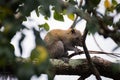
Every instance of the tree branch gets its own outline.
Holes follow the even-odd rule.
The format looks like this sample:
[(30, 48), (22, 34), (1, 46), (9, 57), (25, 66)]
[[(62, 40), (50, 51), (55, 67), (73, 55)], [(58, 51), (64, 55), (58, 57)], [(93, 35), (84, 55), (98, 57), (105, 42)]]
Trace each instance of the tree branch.
[[(89, 54), (104, 54), (109, 56), (120, 57), (120, 54), (118, 53), (110, 53), (99, 51), (89, 51)], [(72, 58), (74, 56), (84, 54), (84, 51), (80, 51), (79, 53), (73, 53), (67, 57)]]
[[(55, 75), (77, 75), (81, 76), (80, 79), (83, 78), (84, 78), (84, 79), (88, 77), (92, 74), (94, 73), (91, 70), (91, 68), (88, 63), (86, 59), (70, 59), (68, 63), (64, 63), (64, 61), (57, 59), (50, 59), (51, 65), (52, 63), (52, 68), (50, 68), (54, 71), (51, 71), (52, 73), (55, 72)], [(100, 75), (105, 77), (112, 78), (115, 80), (119, 80), (120, 78), (120, 63), (112, 62), (111, 62), (107, 60), (102, 59), (104, 58), (96, 57), (92, 57), (92, 61), (96, 67), (97, 69), (100, 73)], [(12, 64), (8, 63), (8, 64), (4, 66), (0, 66), (0, 77), (7, 76), (17, 77), (16, 76), (15, 71), (18, 67), (15, 65), (23, 63), (26, 64), (24, 63), (29, 63), (29, 60), (27, 59), (21, 58), (17, 58), (16, 60), (16, 64)], [(92, 51), (94, 52), (88, 52), (91, 53), (100, 53), (96, 51)], [(29, 67), (31, 67), (30, 65)]]
[[(56, 75), (78, 75), (82, 77), (82, 76), (86, 76), (86, 78), (90, 76), (92, 73), (91, 68), (90, 70), (89, 64), (88, 64), (86, 59), (71, 59), (70, 58), (69, 63), (65, 63), (61, 60), (56, 59), (52, 59), (50, 60), (53, 66), (53, 68), (52, 68), (54, 71)], [(119, 80), (120, 78), (120, 65), (119, 63), (115, 63), (102, 59), (104, 58), (96, 57), (96, 56), (92, 58), (92, 60), (96, 67), (100, 73), (101, 76), (107, 77), (111, 78), (115, 80)]]
[(82, 43), (85, 54), (88, 61), (89, 67), (90, 65), (91, 70), (95, 76), (97, 80), (102, 80), (100, 76), (99, 72), (93, 63), (90, 56), (88, 49), (87, 49), (85, 41), (86, 41), (86, 37), (88, 32), (87, 26), (84, 31)]

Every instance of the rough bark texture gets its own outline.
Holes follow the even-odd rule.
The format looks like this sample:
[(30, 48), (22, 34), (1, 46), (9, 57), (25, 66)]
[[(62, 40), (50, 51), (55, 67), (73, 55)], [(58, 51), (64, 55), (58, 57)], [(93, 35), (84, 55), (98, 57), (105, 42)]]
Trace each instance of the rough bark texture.
[[(64, 61), (52, 59), (51, 62), (52, 63), (54, 68), (53, 67), (55, 74), (60, 75), (80, 75), (81, 77), (85, 77), (85, 78), (89, 77), (92, 73), (92, 72), (89, 67), (86, 59), (72, 59), (67, 63), (62, 62)], [(115, 80), (120, 80), (120, 64), (118, 63), (114, 63), (107, 60), (102, 59), (104, 58), (97, 57), (93, 57), (92, 60), (96, 67), (100, 73), (101, 76), (107, 77), (111, 78)]]
[[(50, 59), (50, 63), (51, 62), (53, 66), (52, 70), (53, 68), (53, 73), (54, 71), (56, 75), (77, 75), (81, 76), (81, 79), (78, 80), (81, 80), (88, 77), (92, 74), (92, 72), (89, 67), (86, 59), (70, 59), (68, 63), (65, 63), (64, 61), (56, 59)], [(92, 57), (92, 60), (96, 67), (100, 73), (100, 75), (106, 77), (111, 78), (115, 80), (120, 80), (120, 63), (111, 62), (102, 58), (98, 57), (94, 56), (96, 57)], [(0, 67), (0, 75), (2, 76), (7, 74), (8, 75), (14, 76), (15, 65), (11, 64), (9, 64), (6, 66)], [(28, 61), (21, 60), (21, 59), (16, 62), (18, 63), (22, 61), (24, 61), (24, 63)]]

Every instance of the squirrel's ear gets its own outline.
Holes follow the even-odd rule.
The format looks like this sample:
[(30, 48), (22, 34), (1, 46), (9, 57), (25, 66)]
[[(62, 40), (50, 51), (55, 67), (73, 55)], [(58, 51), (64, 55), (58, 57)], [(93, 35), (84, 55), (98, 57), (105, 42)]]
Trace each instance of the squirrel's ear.
[(72, 28), (71, 31), (72, 34), (75, 34), (75, 29)]

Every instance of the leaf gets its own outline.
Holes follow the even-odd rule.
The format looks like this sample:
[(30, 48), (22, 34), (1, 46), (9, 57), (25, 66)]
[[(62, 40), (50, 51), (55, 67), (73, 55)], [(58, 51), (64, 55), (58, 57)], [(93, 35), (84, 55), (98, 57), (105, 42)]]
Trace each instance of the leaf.
[(0, 43), (1, 44), (0, 47), (0, 66), (4, 66), (8, 64), (9, 63), (14, 63), (15, 57), (14, 53), (14, 49), (13, 45), (7, 42), (3, 44)]
[(43, 63), (44, 62), (48, 59), (48, 54), (46, 48), (42, 46), (38, 45), (37, 45), (35, 49), (32, 50), (30, 58), (34, 64), (38, 65)]
[(120, 10), (120, 5), (119, 3), (116, 7), (116, 10), (119, 14)]
[(106, 9), (111, 7), (110, 1), (106, 0), (104, 1), (104, 5)]
[(103, 20), (105, 24), (110, 25), (114, 24), (113, 23), (113, 17), (105, 15), (104, 17), (103, 15)]
[(97, 30), (97, 26), (96, 28), (95, 24), (91, 23), (87, 23), (86, 25), (87, 29), (91, 32), (90, 33), (94, 34)]
[(55, 11), (54, 14), (54, 19), (60, 21), (64, 21), (63, 15), (62, 15), (59, 13)]
[(17, 72), (16, 70), (17, 74), (16, 72), (17, 76), (17, 78), (20, 80), (30, 80), (31, 76), (35, 74), (34, 68), (31, 63), (18, 63)]
[(38, 24), (39, 28), (44, 28), (47, 32), (49, 30), (49, 26), (46, 22), (45, 24), (39, 25)]
[(92, 15), (92, 18), (90, 22), (87, 22), (86, 26), (87, 28), (90, 32), (91, 33), (93, 34), (98, 31), (99, 27), (97, 20), (94, 15), (93, 17)]
[(49, 5), (48, 7), (46, 6), (41, 6), (39, 9), (40, 13), (45, 16), (50, 17), (51, 15), (49, 8)]
[(70, 13), (72, 14), (68, 14), (67, 17), (73, 21), (74, 19), (74, 14)]
[(48, 20), (48, 17), (46, 16), (43, 18), (46, 20)]
[(85, 6), (83, 6), (83, 9), (87, 9), (88, 11), (92, 11), (93, 9), (97, 7), (100, 2), (100, 0), (89, 0), (91, 1), (87, 1), (85, 4)]
[(46, 22), (44, 25), (44, 28), (47, 32), (49, 30), (49, 26)]
[(73, 0), (69, 0), (69, 3), (73, 5), (77, 5), (79, 3), (77, 1)]
[(100, 0), (91, 0), (92, 6), (96, 7), (100, 2)]
[(117, 5), (118, 4), (116, 0), (112, 0), (112, 3), (113, 5)]

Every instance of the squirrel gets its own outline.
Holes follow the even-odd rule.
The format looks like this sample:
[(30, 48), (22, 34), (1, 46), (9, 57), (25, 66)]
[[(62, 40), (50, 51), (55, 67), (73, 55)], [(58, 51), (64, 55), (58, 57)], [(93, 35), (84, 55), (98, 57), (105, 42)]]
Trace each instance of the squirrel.
[(44, 41), (46, 45), (46, 47), (49, 53), (50, 58), (57, 59), (63, 59), (68, 57), (68, 52), (66, 51), (72, 50), (76, 52), (74, 53), (77, 53), (81, 50), (76, 47), (77, 46), (82, 46), (81, 38), (82, 36), (80, 31), (76, 29), (70, 28), (66, 30), (56, 29), (54, 29), (47, 33), (47, 34), (44, 39)]

